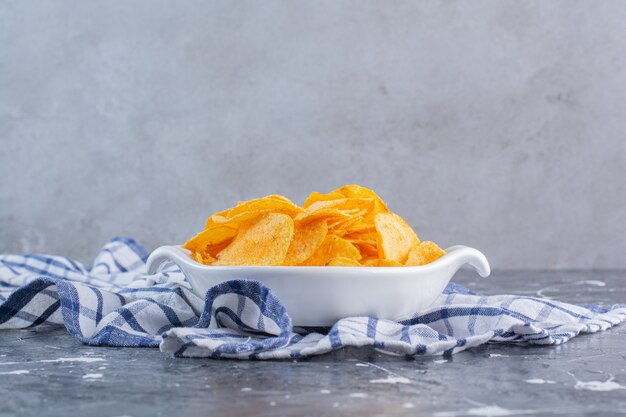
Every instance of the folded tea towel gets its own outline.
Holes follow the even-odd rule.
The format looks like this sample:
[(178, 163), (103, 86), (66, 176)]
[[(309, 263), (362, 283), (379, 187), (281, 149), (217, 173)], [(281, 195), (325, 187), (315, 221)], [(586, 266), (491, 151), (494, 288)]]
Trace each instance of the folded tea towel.
[(271, 290), (259, 282), (243, 280), (229, 281), (209, 289), (204, 299), (195, 295), (179, 270), (173, 268), (155, 275), (145, 275), (146, 250), (132, 239), (116, 238), (104, 246), (91, 269), (65, 257), (41, 255), (0, 255), (0, 329), (16, 329), (40, 326), (63, 325), (78, 340), (92, 345), (160, 347), (161, 351), (177, 357), (199, 357), (251, 359), (281, 359), (318, 355), (347, 346), (371, 346), (382, 352), (395, 355), (449, 355), (487, 342), (554, 345), (563, 343), (580, 333), (591, 333), (610, 328), (626, 319), (626, 304), (603, 308), (596, 306), (579, 306), (540, 298), (507, 295), (485, 296), (477, 295), (458, 285), (450, 284), (432, 307), (411, 319), (400, 323), (368, 317), (350, 317), (340, 320), (331, 328), (307, 332), (293, 328), (288, 312)]

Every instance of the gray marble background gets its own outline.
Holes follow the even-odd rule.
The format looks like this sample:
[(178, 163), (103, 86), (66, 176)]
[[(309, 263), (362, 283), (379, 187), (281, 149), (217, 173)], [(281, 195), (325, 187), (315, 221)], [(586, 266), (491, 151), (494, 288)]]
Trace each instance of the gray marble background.
[(295, 2), (162, 1), (50, 2), (6, 0), (0, 1), (0, 252), (42, 252), (66, 254), (88, 262), (107, 239), (116, 235), (132, 235), (149, 247), (181, 242), (201, 228), (207, 215), (240, 200), (279, 192), (299, 202), (312, 190), (325, 191), (350, 182), (372, 187), (425, 238), (446, 245), (465, 243), (483, 250), (495, 268), (574, 269), (626, 267), (626, 138), (626, 1), (545, 1)]

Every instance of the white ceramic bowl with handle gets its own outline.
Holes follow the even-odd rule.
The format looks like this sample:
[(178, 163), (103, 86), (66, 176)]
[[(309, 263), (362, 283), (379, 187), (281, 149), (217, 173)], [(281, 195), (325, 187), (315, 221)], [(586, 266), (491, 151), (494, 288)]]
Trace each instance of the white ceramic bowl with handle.
[(481, 276), (486, 277), (490, 274), (490, 267), (485, 256), (476, 249), (460, 245), (447, 248), (446, 255), (427, 265), (404, 267), (351, 267), (249, 266), (211, 266), (200, 264), (191, 258), (189, 251), (179, 246), (162, 246), (153, 251), (146, 262), (149, 275), (158, 272), (165, 264), (174, 263), (180, 268), (196, 293), (203, 298), (209, 288), (229, 280), (243, 279), (260, 281), (270, 288), (284, 304), (295, 326), (330, 326), (343, 317), (367, 316), (398, 321), (409, 318), (431, 306), (442, 292), (454, 274), (465, 264), (471, 265)]

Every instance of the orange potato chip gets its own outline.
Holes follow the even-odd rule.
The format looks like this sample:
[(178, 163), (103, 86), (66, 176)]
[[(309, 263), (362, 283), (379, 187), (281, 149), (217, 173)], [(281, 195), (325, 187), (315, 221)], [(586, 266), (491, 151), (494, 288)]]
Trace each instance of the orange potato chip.
[(294, 233), (294, 224), (292, 219), (289, 215), (281, 213), (268, 213), (242, 225), (237, 235), (227, 247), (217, 254), (217, 259), (212, 265), (281, 265), (284, 261)]
[(289, 199), (281, 195), (277, 194), (272, 194), (265, 197), (265, 198), (278, 200), (281, 201), (289, 203), (295, 205), (296, 207), (298, 206)]
[(198, 262), (209, 265), (257, 265), (380, 266), (422, 265), (433, 261), (446, 253), (433, 242), (420, 243), (418, 236), (402, 218), (389, 210), (384, 201), (372, 190), (356, 185), (347, 185), (326, 193), (312, 192), (300, 207), (281, 195), (272, 195), (241, 202), (235, 206), (214, 214), (207, 219), (205, 230), (186, 242), (184, 247), (191, 251), (191, 256)]
[(376, 198), (380, 199), (380, 197), (372, 190), (362, 186), (354, 184), (349, 184), (351, 185), (346, 185), (338, 188), (330, 192), (333, 193), (340, 193), (346, 197), (353, 198)]
[(372, 231), (367, 230), (369, 231), (349, 232), (343, 237), (348, 240), (357, 242), (359, 241), (368, 242), (372, 242), (376, 244), (378, 238), (378, 234), (376, 232), (374, 228)]
[(339, 237), (331, 235), (327, 235), (323, 242), (316, 250), (311, 257), (301, 264), (304, 266), (325, 266), (331, 259), (339, 257), (357, 260), (357, 261), (361, 259), (361, 255), (358, 249), (349, 242)]
[(362, 266), (372, 267), (376, 267), (379, 266), (379, 260), (377, 256), (375, 257), (370, 257), (361, 259), (360, 262)]
[(333, 219), (333, 221), (328, 223), (329, 234), (330, 233), (341, 237), (348, 233), (352, 225), (354, 225), (362, 221), (362, 217), (363, 211), (355, 213), (354, 217), (343, 219)]
[(215, 260), (215, 258), (209, 254), (197, 252), (194, 252), (192, 256), (197, 262), (208, 265), (212, 264)]
[(318, 201), (322, 201), (335, 200), (344, 198), (344, 195), (336, 191), (334, 191), (326, 194), (323, 194), (318, 192), (314, 192), (310, 194), (304, 202), (302, 206), (305, 209), (314, 203)]
[(385, 259), (403, 263), (406, 261), (409, 251), (420, 242), (418, 237), (412, 229), (399, 215), (390, 212), (388, 213), (377, 213), (374, 220), (378, 237), (377, 238), (377, 245), (380, 259)]
[(212, 216), (211, 218), (212, 224), (234, 225), (235, 226), (240, 223), (253, 219), (263, 214), (275, 212), (279, 212), (281, 211), (276, 211), (269, 208), (256, 211), (247, 211), (237, 214), (232, 217), (218, 216)]
[(348, 185), (336, 190), (348, 198), (369, 198), (374, 200), (374, 203), (369, 213), (365, 218), (367, 222), (371, 224), (373, 222), (374, 218), (377, 213), (383, 213), (389, 211), (386, 204), (373, 190), (363, 187), (356, 185)]
[(228, 240), (219, 244), (211, 246), (208, 246), (205, 251), (204, 256), (209, 256), (213, 258), (216, 258), (218, 253), (220, 252), (228, 246), (232, 241), (233, 240)]
[(381, 259), (379, 260), (378, 261), (378, 265), (376, 266), (385, 267), (400, 267), (404, 266), (404, 265), (398, 262), (391, 260), (385, 259)]
[(378, 249), (375, 241), (373, 244), (364, 242), (350, 242), (352, 243), (358, 248), (360, 252), (363, 257), (376, 257), (378, 260)]
[(447, 253), (433, 242), (429, 241), (425, 241), (411, 249), (406, 262), (405, 265), (410, 266), (415, 266), (424, 265), (433, 262), (441, 257)]
[(343, 198), (343, 199), (323, 201), (316, 201), (303, 210), (305, 211), (298, 214), (293, 218), (297, 222), (304, 223), (321, 218), (331, 218), (335, 217), (340, 218), (348, 218), (374, 203), (372, 199), (349, 199)]
[(348, 198), (364, 198), (373, 199), (379, 202), (382, 208), (387, 212), (387, 206), (381, 198), (372, 190), (358, 185), (353, 184), (344, 186), (332, 192), (332, 193), (337, 192)]
[(207, 221), (206, 228), (213, 224), (224, 224), (240, 222), (253, 218), (261, 214), (270, 212), (277, 213), (282, 213), (292, 215), (303, 212), (303, 209), (284, 197), (276, 195), (271, 195), (264, 197), (255, 199), (244, 202), (240, 202), (234, 207), (224, 211), (212, 215)]
[(315, 251), (323, 242), (327, 234), (327, 223), (326, 219), (321, 219), (305, 224), (297, 224), (294, 229), (294, 234), (286, 256), (284, 261), (284, 265), (297, 265), (310, 258)]
[(372, 233), (376, 234), (376, 230), (374, 225), (373, 218), (372, 218), (371, 222), (365, 218), (360, 221), (350, 226), (347, 232), (348, 234), (365, 233)]
[(226, 241), (233, 239), (237, 233), (237, 229), (238, 228), (224, 225), (210, 225), (208, 228), (198, 234), (193, 238), (187, 241), (183, 246), (185, 248), (193, 252), (206, 252), (207, 247), (218, 245)]
[(294, 219), (296, 222), (304, 224), (308, 222), (325, 218), (326, 219), (341, 218), (346, 219), (350, 217), (350, 213), (334, 208), (327, 208), (329, 209), (317, 210), (319, 211), (304, 214), (302, 213), (295, 216)]
[(348, 258), (344, 257), (335, 257), (330, 260), (326, 265), (327, 266), (355, 266), (360, 267), (361, 265), (359, 262), (353, 259)]

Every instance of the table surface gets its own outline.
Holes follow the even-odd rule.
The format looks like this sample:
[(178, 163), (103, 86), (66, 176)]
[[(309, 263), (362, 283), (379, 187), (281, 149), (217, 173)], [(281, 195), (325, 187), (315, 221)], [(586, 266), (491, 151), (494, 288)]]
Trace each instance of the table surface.
[[(626, 326), (622, 325), (601, 333), (580, 336), (561, 346), (523, 347), (492, 344), (462, 352), (448, 359), (437, 357), (401, 358), (386, 356), (369, 349), (346, 349), (312, 359), (274, 362), (197, 359), (172, 359), (155, 349), (92, 347), (77, 342), (63, 329), (47, 330), (0, 331), (0, 416), (59, 415), (101, 416), (275, 416), (290, 415), (419, 416), (616, 415), (626, 414)], [(544, 296), (570, 302), (603, 304), (626, 303), (626, 271), (586, 272), (544, 272), (496, 271), (485, 281), (463, 270), (454, 280), (486, 294), (509, 293)], [(371, 381), (397, 376), (406, 383), (376, 383)]]

